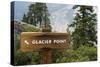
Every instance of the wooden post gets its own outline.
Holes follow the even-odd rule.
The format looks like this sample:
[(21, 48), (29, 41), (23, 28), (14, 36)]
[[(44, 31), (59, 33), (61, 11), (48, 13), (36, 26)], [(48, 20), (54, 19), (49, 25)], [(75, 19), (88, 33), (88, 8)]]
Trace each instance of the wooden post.
[(43, 64), (50, 64), (52, 60), (51, 56), (52, 52), (53, 51), (49, 48), (45, 48), (41, 49), (40, 53), (41, 51), (40, 55), (41, 53), (41, 59), (40, 63)]
[[(42, 48), (40, 51), (41, 59), (40, 63), (43, 64), (50, 64), (52, 61), (52, 55), (51, 57), (52, 53), (52, 49), (50, 48)], [(44, 28), (43, 30), (42, 28), (42, 32), (51, 32), (51, 29)]]

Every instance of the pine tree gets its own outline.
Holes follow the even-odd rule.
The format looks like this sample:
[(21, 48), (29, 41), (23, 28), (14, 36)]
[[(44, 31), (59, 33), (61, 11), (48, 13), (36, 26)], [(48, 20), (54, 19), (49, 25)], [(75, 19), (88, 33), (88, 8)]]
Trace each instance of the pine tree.
[(22, 21), (25, 22), (27, 22), (27, 18), (25, 13), (23, 16), (23, 17)]
[[(46, 5), (46, 3), (34, 3), (36, 4), (32, 4), (29, 6), (29, 10), (27, 14), (27, 23), (32, 24), (36, 26), (39, 25), (40, 29), (42, 27), (47, 27), (51, 28), (50, 21), (49, 17), (50, 15), (48, 11), (48, 9)], [(24, 20), (24, 15), (23, 18)]]
[(73, 43), (73, 47), (76, 49), (77, 48), (81, 45), (86, 45), (93, 46), (95, 42), (96, 43), (97, 43), (97, 39), (96, 32), (97, 34), (96, 23), (97, 25), (96, 20), (97, 22), (96, 17), (96, 13), (94, 13), (94, 7), (90, 6), (86, 6), (82, 5), (80, 6), (78, 5), (73, 7), (74, 10), (77, 9), (76, 16), (74, 18), (73, 23), (69, 26), (74, 28), (74, 32), (72, 32), (71, 39)]

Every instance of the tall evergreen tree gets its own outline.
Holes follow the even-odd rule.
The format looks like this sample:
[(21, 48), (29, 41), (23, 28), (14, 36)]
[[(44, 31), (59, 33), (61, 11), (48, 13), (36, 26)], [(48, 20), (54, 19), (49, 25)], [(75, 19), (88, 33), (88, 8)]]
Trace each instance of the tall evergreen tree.
[[(39, 25), (40, 29), (42, 27), (47, 27), (51, 28), (50, 23), (50, 18), (49, 20), (50, 13), (49, 15), (48, 9), (46, 5), (46, 3), (34, 3), (36, 4), (32, 4), (29, 6), (29, 10), (27, 14), (27, 23), (32, 24), (36, 26)], [(23, 20), (22, 21), (26, 20), (26, 18), (25, 20), (23, 15)]]
[(97, 41), (97, 38), (96, 33), (97, 35), (97, 30), (96, 23), (97, 25), (96, 20), (97, 22), (96, 17), (96, 13), (94, 13), (94, 7), (90, 6), (88, 6), (80, 5), (82, 6), (78, 5), (73, 7), (74, 10), (77, 9), (76, 16), (74, 18), (73, 23), (69, 26), (74, 28), (74, 32), (72, 32), (71, 38), (73, 45), (73, 46), (75, 49), (79, 47), (81, 45), (86, 45), (93, 46), (95, 42), (96, 45)]
[(27, 18), (25, 13), (23, 16), (23, 17), (22, 21), (25, 22), (27, 22)]

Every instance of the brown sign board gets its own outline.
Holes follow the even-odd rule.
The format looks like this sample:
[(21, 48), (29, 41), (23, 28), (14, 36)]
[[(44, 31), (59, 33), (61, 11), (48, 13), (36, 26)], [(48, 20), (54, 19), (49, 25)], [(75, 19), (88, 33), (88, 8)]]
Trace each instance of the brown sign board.
[(20, 45), (21, 51), (26, 52), (28, 52), (36, 50), (43, 48), (52, 48), (53, 50), (53, 48), (57, 49), (62, 48), (67, 48), (68, 44), (68, 34), (66, 33), (62, 33), (48, 32), (23, 32), (19, 35), (21, 36)]

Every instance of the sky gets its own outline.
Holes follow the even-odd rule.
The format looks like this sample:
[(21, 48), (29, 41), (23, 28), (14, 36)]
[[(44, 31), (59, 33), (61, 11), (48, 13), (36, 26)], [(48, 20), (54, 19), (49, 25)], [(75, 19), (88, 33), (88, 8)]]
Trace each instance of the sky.
[(73, 5), (60, 4), (56, 4), (52, 3), (54, 4), (48, 3), (50, 4), (47, 4), (50, 15), (51, 13), (50, 21), (51, 19), (51, 24), (53, 28), (53, 31), (62, 32), (66, 32), (67, 26), (67, 25), (72, 23), (72, 21), (74, 13), (73, 8), (72, 10)]
[[(74, 17), (74, 13), (75, 11), (71, 8), (75, 5), (65, 4), (59, 4), (51, 3), (47, 3), (48, 10), (50, 14), (50, 22), (51, 20), (52, 31), (61, 32), (66, 32), (67, 26), (69, 24), (71, 24)], [(31, 3), (32, 5), (32, 2), (15, 2), (14, 8), (15, 6), (14, 10), (15, 8), (15, 10), (14, 14), (15, 12), (14, 16), (15, 14), (14, 18), (15, 20), (20, 21), (22, 20), (23, 14), (28, 12), (28, 7)]]

